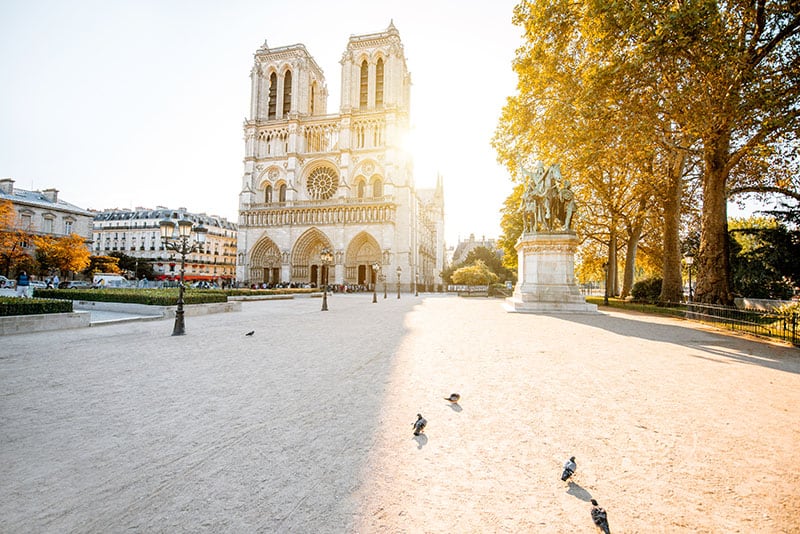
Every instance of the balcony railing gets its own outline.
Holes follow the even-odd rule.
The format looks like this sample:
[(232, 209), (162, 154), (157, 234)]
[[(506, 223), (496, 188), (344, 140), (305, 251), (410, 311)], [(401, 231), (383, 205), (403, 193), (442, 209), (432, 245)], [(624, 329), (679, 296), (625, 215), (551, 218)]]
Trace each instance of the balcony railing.
[(305, 201), (293, 201), (282, 203), (258, 204), (246, 204), (241, 212), (241, 226), (325, 225), (330, 224), (357, 223), (378, 223), (395, 222), (396, 205), (387, 197), (356, 199), (336, 199)]

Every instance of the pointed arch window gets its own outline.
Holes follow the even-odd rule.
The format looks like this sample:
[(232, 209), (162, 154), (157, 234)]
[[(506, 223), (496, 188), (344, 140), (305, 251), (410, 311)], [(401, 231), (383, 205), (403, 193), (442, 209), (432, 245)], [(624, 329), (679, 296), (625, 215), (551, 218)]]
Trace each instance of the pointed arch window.
[(283, 203), (286, 202), (286, 192), (287, 188), (285, 184), (281, 184), (279, 188), (279, 202)]
[(277, 97), (277, 76), (274, 72), (270, 75), (270, 79), (268, 95), (269, 100), (268, 103), (268, 120), (276, 119)]
[(310, 115), (314, 115), (315, 110), (316, 90), (316, 82), (314, 82), (311, 87), (309, 109)]
[(359, 180), (357, 184), (357, 198), (364, 198), (365, 188), (365, 183), (363, 180)]
[(360, 74), (360, 98), (359, 107), (363, 110), (367, 108), (368, 100), (368, 71), (369, 73), (368, 65), (366, 60), (364, 60), (361, 65)]
[(272, 202), (273, 190), (271, 185), (267, 185), (265, 189), (265, 200), (264, 198), (265, 203), (270, 203)]
[(381, 107), (383, 106), (384, 98), (384, 62), (382, 58), (379, 58), (376, 65), (376, 76), (375, 99), (376, 106)]
[(290, 113), (291, 109), (292, 85), (292, 72), (287, 70), (284, 75), (283, 96), (283, 101), (282, 116), (285, 117)]
[(373, 181), (372, 186), (372, 197), (377, 198), (383, 196), (383, 187), (382, 180), (378, 178)]

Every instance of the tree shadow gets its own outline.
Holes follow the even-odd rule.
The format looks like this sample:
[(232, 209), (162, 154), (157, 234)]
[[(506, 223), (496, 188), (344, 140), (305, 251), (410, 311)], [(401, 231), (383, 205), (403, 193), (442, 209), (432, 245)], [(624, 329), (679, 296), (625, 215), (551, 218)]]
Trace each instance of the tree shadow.
[(418, 450), (420, 450), (427, 444), (428, 440), (427, 436), (423, 433), (413, 437), (414, 441), (416, 441)]
[(591, 494), (585, 489), (579, 485), (572, 481), (569, 481), (567, 493), (581, 500), (586, 502), (590, 502), (592, 498)]
[[(589, 315), (577, 314), (573, 315), (561, 314), (550, 315), (568, 321), (606, 330), (625, 337), (634, 337), (654, 341), (675, 344), (707, 353), (709, 359), (723, 364), (735, 361), (797, 374), (800, 373), (800, 361), (797, 347), (779, 345), (766, 340), (743, 337), (729, 331), (709, 325), (675, 317), (655, 317), (638, 311), (613, 309), (613, 311)], [(695, 354), (695, 357), (704, 358), (704, 356)], [(649, 318), (656, 319), (648, 322)]]

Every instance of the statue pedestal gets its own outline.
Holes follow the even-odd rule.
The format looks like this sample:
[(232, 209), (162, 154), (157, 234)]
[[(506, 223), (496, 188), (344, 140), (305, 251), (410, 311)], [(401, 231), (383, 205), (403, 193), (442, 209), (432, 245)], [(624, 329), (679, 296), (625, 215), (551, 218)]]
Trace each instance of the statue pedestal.
[(575, 281), (574, 272), (574, 257), (579, 240), (573, 232), (561, 233), (524, 233), (517, 244), (519, 281), (516, 286), (512, 297), (506, 299), (505, 307), (509, 312), (532, 313), (597, 313), (597, 306), (586, 302)]

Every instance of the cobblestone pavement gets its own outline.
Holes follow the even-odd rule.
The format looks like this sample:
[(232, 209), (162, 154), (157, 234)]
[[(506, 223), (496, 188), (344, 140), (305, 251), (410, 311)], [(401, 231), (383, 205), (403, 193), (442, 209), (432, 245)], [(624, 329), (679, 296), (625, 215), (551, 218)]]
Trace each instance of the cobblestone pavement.
[[(246, 302), (241, 312), (187, 318), (187, 336), (171, 337), (172, 321), (129, 322), (86, 329), (8, 336), (0, 340), (0, 532), (592, 532), (588, 500), (595, 497), (608, 509), (612, 532), (800, 532), (799, 476), (794, 468), (800, 461), (800, 350), (728, 335), (678, 320), (615, 312), (573, 316), (508, 314), (497, 300), (421, 295), (371, 301), (371, 294), (330, 296), (328, 313), (319, 312), (320, 299)], [(562, 462), (574, 454), (579, 467), (570, 484), (559, 481)], [(419, 411), (430, 421), (425, 435), (414, 438), (410, 426)], [(463, 396), (458, 406), (441, 398), (457, 390)]]

